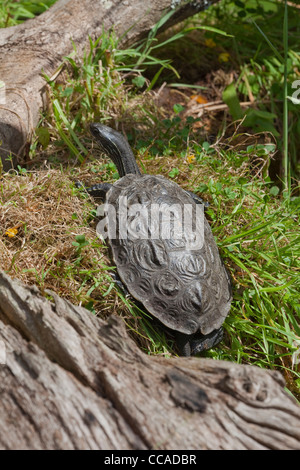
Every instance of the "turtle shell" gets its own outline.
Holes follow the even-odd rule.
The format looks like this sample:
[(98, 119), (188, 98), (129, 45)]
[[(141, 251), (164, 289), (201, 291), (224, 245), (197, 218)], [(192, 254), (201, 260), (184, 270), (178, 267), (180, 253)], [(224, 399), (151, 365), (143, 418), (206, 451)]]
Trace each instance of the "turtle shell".
[[(231, 290), (229, 277), (219, 255), (218, 249), (209, 225), (204, 216), (193, 218), (193, 214), (203, 210), (203, 206), (198, 204), (177, 184), (161, 176), (144, 175), (140, 176), (128, 174), (116, 182), (107, 193), (105, 208), (108, 238), (112, 253), (120, 278), (132, 296), (144, 305), (147, 310), (169, 328), (187, 334), (192, 334), (199, 330), (205, 335), (221, 326), (230, 309), (231, 299)], [(182, 223), (182, 215), (187, 208), (193, 212), (188, 212), (190, 224)], [(197, 224), (198, 220), (202, 221), (202, 225)]]

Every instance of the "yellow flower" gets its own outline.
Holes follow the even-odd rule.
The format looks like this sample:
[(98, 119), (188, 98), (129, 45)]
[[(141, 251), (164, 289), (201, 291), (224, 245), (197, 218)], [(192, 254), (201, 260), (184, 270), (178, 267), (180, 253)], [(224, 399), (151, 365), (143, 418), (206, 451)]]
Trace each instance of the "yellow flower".
[(228, 62), (230, 58), (230, 54), (226, 52), (222, 52), (224, 53), (219, 54), (218, 60), (220, 61), (218, 62)]
[(10, 228), (5, 232), (5, 236), (6, 235), (11, 238), (15, 237), (16, 236), (18, 232), (18, 228), (16, 227), (12, 227), (14, 228)]
[(212, 48), (216, 47), (216, 43), (215, 42), (212, 38), (207, 38), (209, 39), (205, 39), (205, 45), (210, 48)]
[(195, 159), (195, 155), (191, 154), (187, 156), (187, 162), (190, 164), (194, 162), (196, 158)]
[(191, 95), (190, 99), (192, 99), (196, 100), (196, 102), (200, 104), (204, 104), (208, 102), (206, 98), (204, 96), (200, 95)]

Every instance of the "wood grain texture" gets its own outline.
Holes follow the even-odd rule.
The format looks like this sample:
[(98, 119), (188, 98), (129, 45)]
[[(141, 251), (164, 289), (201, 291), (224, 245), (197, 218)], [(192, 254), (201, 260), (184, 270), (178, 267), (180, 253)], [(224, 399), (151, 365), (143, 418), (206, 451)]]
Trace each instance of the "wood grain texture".
[(263, 370), (255, 367), (208, 359), (150, 357), (141, 352), (127, 334), (123, 321), (113, 315), (106, 323), (81, 307), (75, 306), (53, 294), (52, 302), (41, 296), (36, 287), (26, 287), (0, 271), (0, 339), (6, 350), (6, 364), (0, 365), (0, 449), (191, 449), (300, 449), (300, 407), (284, 390), (284, 380), (279, 372)]

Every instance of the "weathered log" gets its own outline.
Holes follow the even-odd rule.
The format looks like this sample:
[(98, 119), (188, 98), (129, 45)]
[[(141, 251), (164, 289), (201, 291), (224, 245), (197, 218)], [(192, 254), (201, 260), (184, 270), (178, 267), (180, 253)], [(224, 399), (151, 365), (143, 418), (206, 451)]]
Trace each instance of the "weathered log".
[(81, 307), (73, 305), (52, 293), (53, 302), (41, 296), (37, 288), (24, 286), (0, 271), (0, 357), (3, 363), (0, 367), (0, 449), (7, 449), (191, 449), (300, 449), (300, 407), (284, 390), (284, 382), (279, 372), (262, 370), (256, 367), (209, 359), (150, 357), (141, 352), (126, 332), (123, 321), (113, 315), (106, 323)]
[(102, 34), (103, 28), (107, 31), (113, 27), (119, 37), (123, 36), (123, 44), (130, 44), (146, 35), (163, 14), (176, 5), (178, 9), (167, 25), (177, 22), (202, 10), (207, 7), (208, 3), (214, 3), (218, 1), (197, 0), (192, 2), (184, 0), (175, 1), (169, 0), (129, 0), (121, 2), (117, 0), (59, 0), (45, 13), (20, 25), (0, 30), (0, 79), (5, 85), (5, 90), (0, 93), (0, 155), (5, 170), (11, 167), (11, 163), (6, 159), (10, 151), (15, 156), (22, 154), (25, 144), (30, 141), (33, 130), (37, 126), (40, 110), (44, 107), (46, 84), (43, 73), (51, 77), (61, 63), (64, 57), (71, 53), (75, 44), (79, 55), (88, 44), (89, 36), (94, 40)]

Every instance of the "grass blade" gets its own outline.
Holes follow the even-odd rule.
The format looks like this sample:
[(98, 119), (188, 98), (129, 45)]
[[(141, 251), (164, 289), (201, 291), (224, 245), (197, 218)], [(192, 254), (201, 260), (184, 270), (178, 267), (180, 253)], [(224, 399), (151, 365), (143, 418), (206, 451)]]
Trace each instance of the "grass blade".
[(280, 53), (279, 53), (277, 49), (272, 43), (262, 30), (253, 19), (252, 21), (253, 23), (268, 44), (272, 50), (274, 54), (279, 60), (282, 63), (284, 63), (284, 59)]
[(284, 55), (284, 86), (283, 109), (283, 155), (284, 175), (284, 179), (285, 189), (287, 192), (288, 199), (290, 197), (291, 189), (290, 164), (289, 160), (288, 145), (288, 102), (287, 95), (288, 97), (287, 82), (287, 71), (288, 49), (288, 17), (287, 0), (285, 0), (284, 18), (283, 33)]

